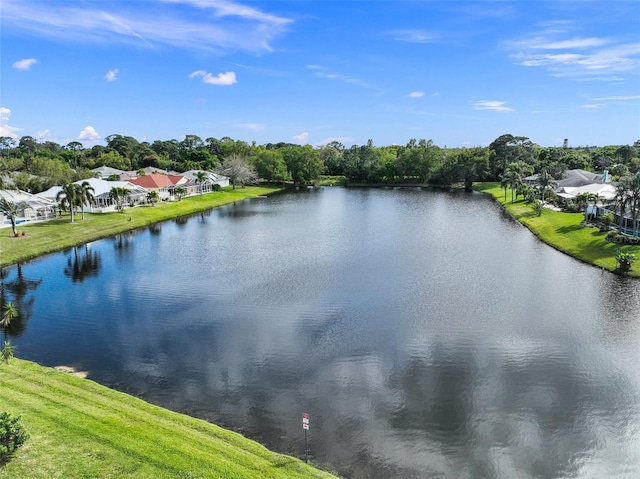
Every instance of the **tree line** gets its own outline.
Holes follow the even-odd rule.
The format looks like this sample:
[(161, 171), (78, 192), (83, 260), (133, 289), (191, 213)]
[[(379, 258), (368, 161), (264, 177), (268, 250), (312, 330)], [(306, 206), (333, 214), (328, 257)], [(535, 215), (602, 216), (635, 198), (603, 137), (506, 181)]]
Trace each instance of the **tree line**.
[(181, 140), (139, 141), (133, 137), (114, 134), (105, 138), (106, 145), (97, 145), (87, 149), (77, 140), (64, 145), (49, 141), (38, 141), (29, 135), (20, 138), (0, 137), (0, 189), (9, 177), (17, 188), (37, 193), (55, 185), (61, 185), (92, 177), (91, 168), (106, 166), (128, 171), (136, 171), (148, 167), (179, 172), (194, 170), (227, 172), (244, 171), (240, 179), (250, 179), (255, 176), (270, 182), (290, 182), (297, 185), (311, 185), (322, 175), (344, 177), (345, 181), (355, 183), (434, 184), (446, 187), (461, 183), (469, 190), (473, 181), (501, 181), (509, 165), (519, 161), (535, 172), (545, 171), (554, 178), (561, 178), (564, 170), (577, 168), (599, 172), (607, 169), (614, 179), (635, 174), (640, 170), (640, 139), (631, 145), (614, 145), (598, 147), (568, 147), (567, 142), (561, 147), (541, 147), (525, 137), (506, 134), (497, 138), (488, 147), (446, 148), (435, 145), (431, 140), (412, 139), (405, 145), (375, 146), (370, 139), (365, 145), (354, 145), (348, 148), (337, 141), (318, 147), (285, 143), (259, 145), (225, 137), (203, 139), (196, 135), (187, 135)]

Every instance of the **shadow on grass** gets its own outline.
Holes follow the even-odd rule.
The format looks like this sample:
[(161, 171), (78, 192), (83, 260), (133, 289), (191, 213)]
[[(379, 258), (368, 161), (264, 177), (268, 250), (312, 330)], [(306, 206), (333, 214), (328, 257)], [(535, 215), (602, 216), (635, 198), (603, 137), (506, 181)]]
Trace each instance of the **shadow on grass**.
[(583, 229), (583, 226), (579, 224), (575, 224), (575, 225), (564, 226), (557, 229), (556, 231), (559, 233), (568, 233), (577, 231)]

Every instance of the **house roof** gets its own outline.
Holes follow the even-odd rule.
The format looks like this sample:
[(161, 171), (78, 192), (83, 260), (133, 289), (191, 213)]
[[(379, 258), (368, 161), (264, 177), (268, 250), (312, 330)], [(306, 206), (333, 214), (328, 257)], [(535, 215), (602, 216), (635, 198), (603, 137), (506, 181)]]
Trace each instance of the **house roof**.
[(587, 185), (576, 187), (566, 186), (561, 188), (557, 191), (557, 195), (564, 198), (574, 198), (579, 195), (585, 193), (596, 194), (600, 197), (606, 200), (610, 200), (614, 198), (616, 194), (616, 187), (610, 184), (603, 184), (593, 183)]
[(560, 187), (568, 186), (577, 187), (593, 184), (601, 184), (605, 183), (604, 179), (602, 174), (595, 173), (579, 169), (572, 170), (567, 170), (564, 175), (563, 179), (557, 181), (557, 186)]
[[(566, 170), (562, 179), (556, 181), (557, 188), (566, 187), (578, 187), (593, 184), (602, 184), (607, 183), (606, 176), (608, 175), (604, 174), (595, 173), (580, 169), (573, 169), (571, 170)], [(536, 182), (540, 174), (535, 174), (525, 178), (526, 181), (531, 182)]]
[[(128, 189), (135, 193), (147, 193), (144, 189), (128, 181), (110, 181), (99, 178), (88, 178), (90, 179), (81, 180), (74, 182), (77, 184), (81, 184), (86, 181), (94, 190), (93, 195), (94, 197), (109, 196), (112, 188), (116, 187)], [(37, 197), (48, 199), (55, 201), (58, 194), (62, 189), (60, 186), (55, 186), (45, 191), (38, 194)]]
[(169, 175), (154, 173), (153, 174), (138, 177), (130, 180), (130, 182), (141, 187), (151, 189), (157, 189), (166, 188), (175, 185), (185, 184), (189, 182), (189, 179), (181, 175)]
[(35, 209), (41, 207), (49, 206), (53, 206), (53, 202), (48, 199), (39, 197), (38, 195), (34, 195), (30, 193), (20, 190), (0, 190), (0, 197), (4, 198), (10, 201), (15, 203), (19, 202), (23, 202), (27, 203), (30, 207)]
[[(228, 178), (226, 177), (212, 172), (206, 171), (205, 172), (207, 175), (207, 179), (213, 183), (220, 181), (226, 180)], [(205, 171), (203, 170), (189, 170), (182, 173), (180, 175), (187, 177), (191, 182), (195, 182), (197, 175), (200, 171)]]
[(106, 166), (100, 166), (102, 167), (95, 168), (90, 171), (97, 173), (98, 173), (102, 176), (101, 177), (106, 179), (108, 177), (112, 175), (116, 175), (120, 176), (125, 173), (125, 171), (118, 169)]

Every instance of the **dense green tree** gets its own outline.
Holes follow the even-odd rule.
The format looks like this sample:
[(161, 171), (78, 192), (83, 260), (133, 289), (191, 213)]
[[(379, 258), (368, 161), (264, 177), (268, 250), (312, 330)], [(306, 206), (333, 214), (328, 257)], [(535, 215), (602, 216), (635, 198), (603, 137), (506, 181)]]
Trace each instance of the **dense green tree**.
[(318, 149), (318, 154), (320, 159), (324, 165), (324, 170), (325, 174), (335, 176), (344, 175), (345, 169), (344, 158), (343, 156), (344, 146), (337, 142), (332, 142)]
[(519, 161), (532, 165), (536, 162), (537, 156), (536, 145), (529, 140), (529, 138), (521, 136), (514, 136), (510, 134), (506, 134), (499, 137), (488, 146), (492, 153), (490, 157), (490, 165), (491, 173), (494, 178), (499, 178), (505, 171), (507, 166), (511, 163)]
[(308, 144), (303, 146), (288, 146), (280, 149), (284, 160), (292, 180), (297, 185), (309, 185), (322, 174), (324, 166), (321, 161), (317, 150), (315, 150)]
[(546, 170), (542, 170), (539, 174), (536, 182), (539, 187), (541, 191), (541, 200), (544, 204), (545, 198), (545, 192), (554, 186), (556, 182), (551, 174), (549, 174)]
[(457, 167), (457, 173), (460, 180), (464, 182), (465, 191), (472, 191), (473, 182), (482, 180), (488, 173), (490, 151), (486, 148), (476, 147), (474, 148), (465, 148), (459, 149), (454, 152), (455, 158), (455, 163)]
[(252, 160), (254, 166), (259, 177), (262, 178), (268, 182), (272, 182), (276, 181), (283, 182), (290, 179), (289, 173), (281, 151), (277, 150), (266, 150), (259, 151)]

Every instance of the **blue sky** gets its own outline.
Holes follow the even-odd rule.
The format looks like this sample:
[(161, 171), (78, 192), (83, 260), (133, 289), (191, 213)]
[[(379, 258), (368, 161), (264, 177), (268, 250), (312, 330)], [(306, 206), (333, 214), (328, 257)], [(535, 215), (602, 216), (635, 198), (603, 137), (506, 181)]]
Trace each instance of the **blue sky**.
[(631, 144), (640, 138), (640, 2), (463, 1), (261, 1), (175, 0), (115, 1), (1, 0), (1, 136), (30, 136), (63, 144), (78, 140), (90, 148), (112, 133), (133, 136), (142, 141), (179, 139), (190, 133), (204, 138), (225, 136), (259, 144), (283, 142), (318, 145), (337, 140), (348, 146), (373, 140), (375, 145), (405, 144), (412, 138), (432, 139), (439, 147), (484, 146), (505, 133), (524, 136), (543, 146), (561, 145), (565, 137), (571, 146)]

